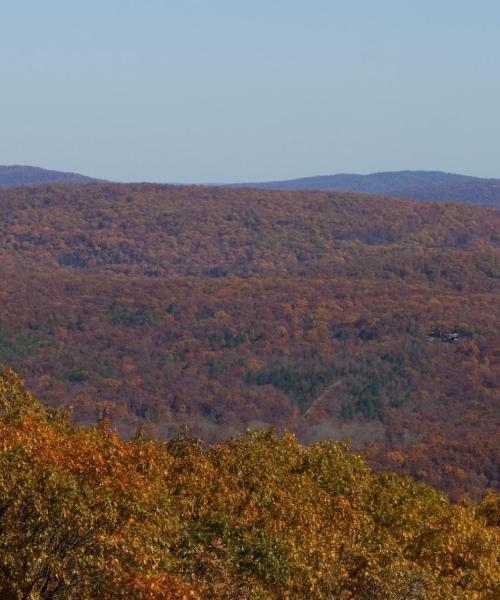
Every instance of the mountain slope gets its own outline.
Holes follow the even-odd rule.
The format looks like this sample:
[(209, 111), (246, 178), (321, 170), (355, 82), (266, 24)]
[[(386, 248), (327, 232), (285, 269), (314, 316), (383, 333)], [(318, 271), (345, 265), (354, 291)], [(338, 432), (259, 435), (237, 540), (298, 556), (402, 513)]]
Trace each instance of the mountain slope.
[(233, 184), (229, 187), (279, 190), (341, 191), (371, 193), (410, 199), (454, 201), (490, 207), (500, 208), (500, 180), (466, 176), (435, 171), (400, 171), (398, 172), (384, 172), (367, 175), (345, 174), (309, 177), (289, 180), (254, 183)]
[(99, 180), (75, 173), (55, 171), (30, 166), (12, 165), (6, 166), (0, 166), (0, 188), (14, 187), (23, 185), (63, 183), (74, 184), (84, 184), (98, 181)]
[(72, 404), (78, 421), (88, 423), (108, 417), (123, 435), (132, 435), (141, 422), (156, 436), (169, 437), (182, 425), (213, 443), (245, 429), (273, 425), (293, 431), (305, 442), (345, 436), (366, 453), (372, 466), (408, 472), (445, 490), (455, 499), (465, 492), (479, 499), (486, 488), (498, 488), (500, 429), (498, 406), (500, 383), (500, 211), (468, 205), (405, 201), (350, 193), (294, 192), (100, 183), (88, 185), (19, 187), (0, 191), (0, 362), (14, 367), (45, 402), (54, 405)]

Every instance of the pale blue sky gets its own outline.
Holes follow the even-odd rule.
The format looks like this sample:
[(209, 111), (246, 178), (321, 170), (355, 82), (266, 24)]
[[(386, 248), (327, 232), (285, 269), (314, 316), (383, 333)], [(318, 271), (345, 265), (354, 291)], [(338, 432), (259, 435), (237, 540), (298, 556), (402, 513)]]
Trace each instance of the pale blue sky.
[(246, 0), (16, 0), (0, 4), (0, 164), (30, 164), (124, 181), (137, 180), (191, 182), (251, 181), (334, 173), (408, 169), (438, 169), (500, 178), (500, 2), (496, 0)]

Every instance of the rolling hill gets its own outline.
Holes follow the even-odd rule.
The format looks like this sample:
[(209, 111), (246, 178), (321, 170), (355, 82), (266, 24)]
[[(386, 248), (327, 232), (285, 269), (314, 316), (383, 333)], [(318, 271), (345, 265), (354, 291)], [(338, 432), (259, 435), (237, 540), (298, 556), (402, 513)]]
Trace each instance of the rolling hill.
[(201, 187), (98, 183), (87, 185), (24, 186), (0, 191), (0, 362), (14, 367), (46, 405), (72, 406), (76, 420), (89, 424), (108, 418), (124, 437), (132, 436), (141, 423), (152, 436), (170, 438), (182, 426), (211, 443), (250, 428), (273, 426), (295, 432), (303, 442), (348, 437), (375, 468), (405, 472), (447, 491), (455, 499), (465, 492), (479, 499), (486, 489), (498, 487), (500, 356), (500, 211), (468, 205), (405, 201), (354, 193), (292, 192)]
[(69, 184), (84, 184), (98, 181), (99, 180), (75, 173), (64, 172), (49, 170), (31, 166), (11, 165), (6, 166), (0, 166), (0, 188), (14, 187), (24, 185), (64, 183)]
[(343, 191), (377, 194), (409, 199), (451, 201), (475, 204), (482, 206), (500, 208), (500, 180), (474, 177), (434, 171), (401, 171), (397, 172), (385, 172), (366, 175), (344, 174), (300, 178), (291, 180), (251, 183), (232, 184), (232, 187), (278, 190)]

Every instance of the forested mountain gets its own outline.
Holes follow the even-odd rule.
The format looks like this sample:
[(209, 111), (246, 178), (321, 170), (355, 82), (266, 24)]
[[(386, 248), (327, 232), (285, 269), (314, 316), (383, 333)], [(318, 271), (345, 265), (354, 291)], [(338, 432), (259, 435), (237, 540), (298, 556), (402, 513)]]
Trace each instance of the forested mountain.
[(280, 181), (234, 184), (230, 187), (278, 190), (342, 191), (371, 193), (410, 199), (427, 200), (452, 201), (475, 204), (483, 206), (500, 208), (500, 180), (466, 176), (441, 172), (427, 171), (400, 171), (398, 172), (385, 172), (366, 175), (344, 174), (310, 177)]
[(15, 165), (0, 166), (0, 188), (12, 187), (31, 184), (50, 184), (54, 183), (83, 184), (94, 182), (98, 180), (78, 174), (49, 170), (36, 167)]
[(270, 431), (247, 433), (210, 448), (181, 435), (165, 444), (147, 440), (142, 432), (129, 442), (118, 439), (105, 421), (96, 428), (75, 427), (59, 411), (47, 410), (30, 394), (24, 391), (13, 372), (0, 372), (0, 595), (1, 599), (78, 600), (283, 600), (376, 599), (497, 600), (500, 586), (499, 553), (500, 496), (490, 494), (477, 505), (469, 501), (454, 505), (428, 486), (391, 474), (372, 475), (360, 457), (351, 453), (345, 444), (326, 441), (305, 447), (290, 434), (278, 437)]
[(405, 472), (447, 491), (454, 500), (466, 492), (476, 499), (498, 484), (500, 357), (500, 212), (468, 205), (415, 202), (346, 193), (294, 192), (100, 183), (83, 186), (39, 186), (0, 190), (0, 362), (14, 366), (46, 405), (72, 405), (77, 421), (88, 424), (108, 418), (122, 435), (133, 435), (141, 422), (151, 436), (169, 438), (182, 426), (211, 443), (246, 429), (272, 425), (295, 432), (304, 443), (347, 436), (375, 468)]

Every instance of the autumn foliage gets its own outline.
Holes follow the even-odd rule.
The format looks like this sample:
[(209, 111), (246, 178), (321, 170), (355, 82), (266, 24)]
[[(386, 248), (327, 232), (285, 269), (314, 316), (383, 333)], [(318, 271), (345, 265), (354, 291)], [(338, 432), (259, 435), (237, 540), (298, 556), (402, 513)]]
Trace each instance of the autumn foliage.
[(13, 366), (47, 406), (72, 406), (77, 422), (91, 424), (109, 419), (123, 437), (131, 437), (141, 423), (152, 437), (170, 439), (182, 427), (211, 444), (250, 428), (273, 426), (293, 431), (303, 443), (348, 437), (356, 449), (364, 452), (371, 467), (408, 473), (445, 491), (456, 501), (465, 493), (476, 500), (499, 485), (500, 302), (500, 212), (471, 206), (402, 201), (366, 195), (139, 185), (100, 185), (29, 187), (0, 191), (0, 363)]
[(291, 433), (279, 436), (269, 430), (245, 434), (210, 447), (181, 435), (166, 443), (148, 440), (140, 433), (128, 443), (119, 439), (106, 423), (88, 429), (71, 424), (68, 415), (45, 408), (25, 389), (12, 371), (0, 374), (0, 598), (10, 599), (105, 598), (170, 599), (288, 599), (330, 598), (495, 600), (499, 590), (499, 496), (489, 496), (480, 504), (451, 505), (445, 496), (424, 485), (393, 474), (372, 475), (362, 460), (343, 443), (323, 442), (303, 447)]

